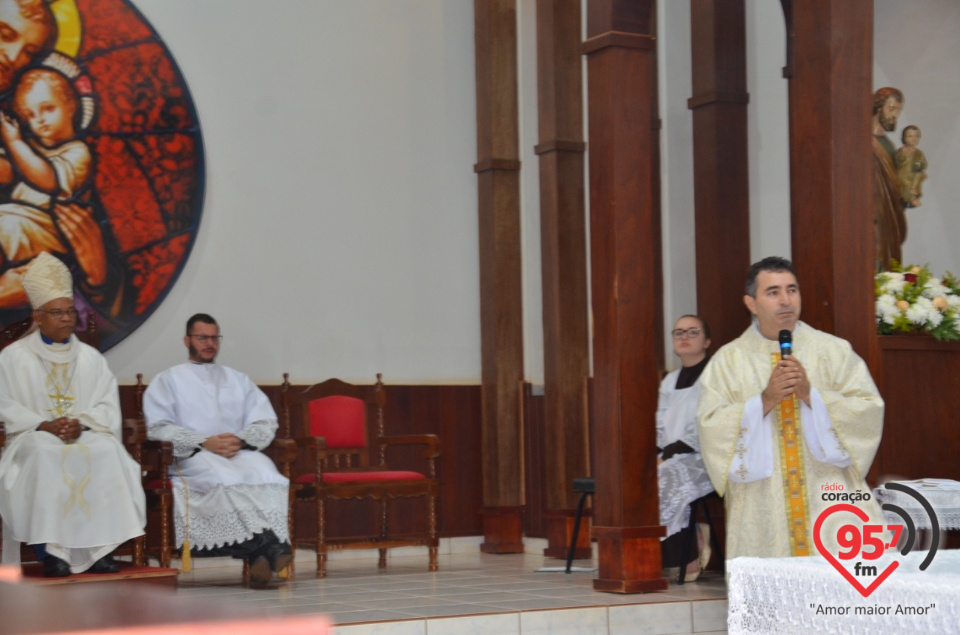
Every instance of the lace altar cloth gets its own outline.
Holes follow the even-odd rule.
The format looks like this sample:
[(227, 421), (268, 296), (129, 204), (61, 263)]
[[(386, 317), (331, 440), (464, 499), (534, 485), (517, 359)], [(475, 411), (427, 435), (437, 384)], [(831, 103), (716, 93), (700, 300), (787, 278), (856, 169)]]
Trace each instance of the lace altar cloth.
[[(895, 481), (914, 489), (930, 503), (936, 514), (941, 530), (953, 530), (960, 529), (960, 482), (946, 479), (927, 478), (913, 481)], [(874, 496), (879, 504), (890, 503), (901, 507), (912, 519), (917, 529), (931, 529), (931, 524), (927, 513), (916, 499), (906, 493), (881, 487), (874, 490)], [(903, 524), (900, 514), (885, 510), (884, 514), (887, 522), (893, 524)]]
[(820, 635), (843, 634), (902, 634), (956, 633), (960, 624), (960, 550), (946, 551), (940, 550), (925, 572), (918, 569), (927, 552), (912, 552), (903, 557), (897, 551), (888, 551), (879, 559), (860, 563), (874, 565), (881, 572), (895, 559), (900, 565), (866, 599), (821, 555), (793, 558), (736, 558), (727, 562), (728, 578), (728, 633), (732, 635), (813, 634)]

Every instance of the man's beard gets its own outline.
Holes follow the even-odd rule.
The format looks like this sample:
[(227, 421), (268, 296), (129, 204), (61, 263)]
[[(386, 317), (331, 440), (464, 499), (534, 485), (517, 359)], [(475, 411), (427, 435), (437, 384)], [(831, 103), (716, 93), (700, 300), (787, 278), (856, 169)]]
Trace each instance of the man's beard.
[(882, 112), (879, 115), (879, 121), (880, 125), (884, 131), (888, 132), (892, 132), (896, 129), (897, 119), (896, 117), (885, 117)]
[(199, 363), (212, 363), (215, 361), (216, 353), (208, 360), (202, 358), (198, 349), (191, 343), (188, 347), (189, 353), (189, 358), (193, 361)]

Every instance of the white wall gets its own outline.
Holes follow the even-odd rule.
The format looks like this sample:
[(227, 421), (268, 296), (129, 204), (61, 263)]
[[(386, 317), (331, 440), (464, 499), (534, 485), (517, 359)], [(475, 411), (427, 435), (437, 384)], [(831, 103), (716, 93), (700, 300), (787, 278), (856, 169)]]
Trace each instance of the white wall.
[[(186, 268), (165, 301), (144, 326), (106, 354), (121, 383), (132, 382), (137, 371), (148, 377), (186, 357), (181, 341), (184, 320), (195, 311), (211, 312), (220, 319), (226, 337), (220, 361), (248, 372), (260, 383), (278, 383), (284, 370), (298, 383), (338, 376), (351, 381), (370, 381), (379, 370), (390, 383), (477, 383), (480, 379), (479, 277), (478, 264), (473, 0), (204, 0), (135, 0), (182, 68), (198, 107), (207, 153), (207, 194), (199, 235)], [(909, 212), (910, 235), (904, 249), (906, 261), (931, 263), (936, 271), (960, 268), (952, 242), (960, 229), (960, 216), (947, 207), (960, 186), (949, 170), (960, 163), (960, 123), (955, 113), (960, 81), (960, 4), (953, 0), (876, 0), (875, 86), (891, 84), (904, 89), (908, 101), (900, 124), (917, 123), (925, 130), (922, 146), (931, 163), (923, 208)], [(779, 2), (746, 0), (751, 256), (790, 255), (787, 85), (780, 72), (784, 64), (784, 24)], [(696, 311), (690, 95), (689, 2), (662, 1), (658, 15), (662, 131), (664, 324), (668, 330), (677, 315)], [(518, 0), (525, 378), (537, 385), (543, 381), (538, 166), (537, 162), (535, 0)], [(667, 337), (667, 366), (676, 365)]]
[[(691, 73), (690, 2), (665, 1), (660, 4), (658, 46), (662, 128), (662, 160), (665, 360), (668, 369), (677, 368), (679, 364), (672, 351), (672, 340), (667, 334), (678, 316), (697, 312), (695, 234), (692, 149), (693, 145), (692, 115), (686, 100), (692, 96)], [(746, 0), (746, 13), (748, 120), (748, 152), (751, 260), (755, 261), (769, 255), (790, 256), (790, 223), (787, 84), (781, 73), (785, 62), (785, 25), (779, 3), (762, 0)], [(740, 311), (740, 297), (730, 298), (731, 305)]]
[(658, 71), (661, 126), (661, 186), (664, 330), (665, 360), (667, 368), (675, 368), (679, 365), (672, 349), (672, 339), (668, 334), (679, 315), (697, 314), (693, 168), (693, 153), (692, 113), (687, 106), (687, 100), (692, 96), (691, 73), (690, 2), (664, 2), (658, 12), (658, 33), (665, 35), (658, 38)]
[(538, 387), (544, 384), (544, 356), (540, 219), (539, 159), (534, 150), (539, 141), (538, 114), (536, 0), (518, 0), (518, 55), (520, 59), (518, 71), (520, 120), (521, 198), (521, 234), (523, 254), (522, 260), (524, 361), (524, 379)]
[(782, 70), (786, 63), (785, 43), (786, 39), (785, 23), (780, 3), (766, 0), (746, 0), (747, 80), (750, 102), (748, 106), (748, 133), (750, 208), (751, 227), (750, 252), (752, 263), (772, 255), (791, 258), (787, 80), (783, 78)]
[(249, 373), (259, 383), (279, 383), (285, 370), (299, 383), (332, 377), (369, 382), (379, 370), (390, 383), (479, 382), (480, 371), (477, 213), (473, 4), (471, 0), (288, 0), (268, 3), (257, 0), (136, 0), (137, 5), (164, 40), (183, 71), (197, 105), (206, 146), (207, 188), (199, 234), (186, 268), (163, 304), (142, 327), (106, 355), (122, 384), (142, 371), (147, 377), (186, 358), (182, 340), (185, 319), (200, 310), (219, 318), (225, 338), (220, 361)]
[(905, 92), (905, 104), (895, 133), (887, 133), (895, 147), (900, 147), (902, 128), (913, 123), (922, 129), (921, 147), (930, 163), (921, 207), (907, 211), (908, 236), (903, 248), (903, 261), (913, 264), (929, 263), (935, 273), (941, 274), (948, 270), (960, 274), (960, 254), (956, 245), (960, 234), (960, 216), (956, 203), (960, 198), (960, 180), (956, 176), (960, 160), (960, 116), (957, 111), (960, 97), (960, 3), (955, 0), (915, 0), (911, 2), (899, 2), (895, 0), (875, 0), (874, 89), (891, 85)]

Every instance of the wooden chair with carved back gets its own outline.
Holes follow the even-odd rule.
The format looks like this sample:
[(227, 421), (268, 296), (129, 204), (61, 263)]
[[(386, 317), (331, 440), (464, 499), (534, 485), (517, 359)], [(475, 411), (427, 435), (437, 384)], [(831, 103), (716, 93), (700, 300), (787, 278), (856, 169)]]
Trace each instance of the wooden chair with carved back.
[(143, 416), (142, 399), (145, 388), (142, 374), (138, 372), (135, 395), (134, 418), (125, 420), (125, 424), (130, 422), (143, 432), (140, 459), (143, 475), (143, 485), (147, 501), (147, 522), (145, 540), (145, 552), (147, 556), (155, 558), (161, 567), (169, 567), (174, 553), (172, 516), (173, 494), (169, 479), (169, 469), (173, 462), (173, 445), (169, 442), (151, 440), (147, 438), (145, 421)]
[[(146, 440), (146, 427), (133, 420), (124, 420), (122, 432), (122, 442), (133, 459), (142, 464), (142, 448)], [(6, 327), (0, 332), (0, 350), (11, 344), (30, 332), (33, 322), (33, 316), (29, 316)], [(145, 565), (145, 537), (141, 536), (121, 545), (113, 555), (130, 556), (133, 563), (138, 566)], [(89, 314), (82, 329), (79, 323), (76, 335), (79, 340), (95, 348), (99, 348), (100, 342), (99, 330), (94, 315)], [(29, 562), (35, 559), (34, 551), (27, 545), (20, 545), (20, 562)], [(0, 452), (4, 446), (6, 439), (5, 426), (0, 421)], [(5, 539), (1, 544), (9, 549), (14, 543)]]
[[(162, 566), (169, 566), (172, 557), (182, 555), (175, 543), (175, 534), (172, 510), (173, 500), (172, 486), (169, 477), (169, 469), (173, 462), (172, 443), (147, 440), (145, 456), (151, 460), (144, 464), (144, 485), (148, 502), (148, 519), (145, 551), (147, 555), (157, 558)], [(292, 439), (277, 436), (263, 452), (273, 460), (281, 474), (290, 479), (290, 465), (296, 456), (296, 445)], [(143, 396), (146, 389), (142, 373), (138, 373), (135, 391), (135, 408), (136, 420), (145, 431), (146, 427), (143, 412)], [(292, 496), (288, 511), (288, 525), (293, 546)], [(249, 563), (244, 559), (243, 577), (246, 582), (249, 578)], [(293, 578), (294, 566), (291, 562), (284, 577)]]
[[(298, 544), (313, 546), (317, 553), (317, 577), (326, 577), (328, 551), (344, 549), (379, 549), (379, 568), (386, 568), (386, 553), (389, 548), (405, 546), (427, 546), (429, 553), (429, 571), (437, 571), (438, 532), (437, 527), (437, 502), (440, 486), (435, 461), (440, 455), (440, 439), (434, 434), (387, 436), (384, 429), (385, 390), (379, 373), (376, 385), (371, 388), (355, 386), (334, 378), (304, 389), (291, 389), (288, 374), (284, 374), (282, 397), (285, 434), (290, 434), (293, 415), (299, 419), (299, 432), (294, 432), (299, 453), (291, 484), (297, 503), (312, 503), (316, 509), (316, 535), (298, 537)], [(326, 502), (334, 499), (371, 499), (379, 502), (380, 512), (376, 536), (332, 539), (327, 534)], [(412, 536), (398, 537), (389, 535), (389, 500), (402, 497), (423, 497), (427, 499), (425, 530)], [(423, 471), (393, 470), (386, 462), (388, 450), (403, 446), (423, 447)]]

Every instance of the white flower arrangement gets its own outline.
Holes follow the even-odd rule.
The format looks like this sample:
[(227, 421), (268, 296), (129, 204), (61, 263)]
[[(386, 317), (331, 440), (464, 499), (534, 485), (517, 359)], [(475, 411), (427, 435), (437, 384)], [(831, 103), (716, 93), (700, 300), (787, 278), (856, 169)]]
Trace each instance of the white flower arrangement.
[(960, 281), (950, 273), (941, 278), (934, 276), (926, 266), (909, 265), (905, 267), (894, 261), (890, 270), (878, 273), (875, 277), (876, 302), (875, 306), (878, 330), (882, 334), (906, 333), (931, 335), (938, 340), (960, 340)]

